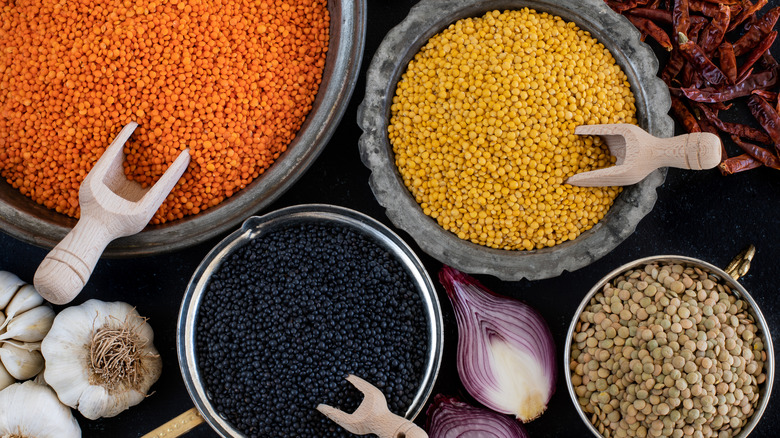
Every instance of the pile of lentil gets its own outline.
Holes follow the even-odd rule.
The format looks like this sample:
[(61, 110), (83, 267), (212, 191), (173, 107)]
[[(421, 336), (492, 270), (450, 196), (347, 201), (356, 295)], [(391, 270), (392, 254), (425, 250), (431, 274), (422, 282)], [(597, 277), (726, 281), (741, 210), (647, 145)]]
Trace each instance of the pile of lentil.
[(572, 383), (582, 408), (590, 416), (592, 422), (605, 437), (731, 437), (736, 435), (750, 418), (759, 399), (759, 387), (766, 379), (764, 368), (766, 354), (759, 330), (746, 302), (734, 295), (727, 284), (697, 268), (686, 267), (679, 264), (651, 264), (627, 272), (614, 279), (592, 298), (580, 317), (572, 341), (570, 370)]
[(153, 218), (152, 223), (170, 221), (213, 207), (240, 190), (265, 171), (285, 151), (310, 110), (321, 80), (329, 38), (329, 16), (325, 0), (250, 1), (246, 0), (176, 0), (157, 2), (130, 0), (60, 2), (47, 0), (36, 2), (6, 2), (0, 9), (0, 173), (11, 185), (40, 204), (64, 214), (79, 217), (78, 190), (83, 179), (116, 134), (131, 120), (140, 125), (126, 147), (125, 175), (145, 186), (152, 185), (185, 147), (190, 149), (192, 161), (184, 176)]
[(599, 138), (575, 136), (574, 129), (577, 125), (607, 123), (636, 123), (634, 99), (626, 76), (607, 49), (586, 32), (559, 17), (527, 9), (489, 12), (482, 17), (461, 19), (434, 37), (416, 54), (399, 81), (392, 105), (388, 134), (402, 179), (426, 214), (459, 237), (487, 247), (517, 250), (549, 247), (577, 237), (603, 217), (621, 189), (617, 188), (581, 188), (563, 184), (570, 175), (614, 164), (614, 160)]
[(211, 403), (224, 418), (249, 437), (337, 437), (352, 436), (316, 410), (318, 404), (325, 403), (351, 413), (362, 399), (362, 394), (344, 379), (349, 374), (355, 374), (374, 384), (385, 394), (390, 410), (402, 416), (409, 407), (422, 377), (428, 340), (422, 300), (410, 276), (392, 255), (362, 234), (339, 225), (307, 223), (274, 230), (254, 239), (229, 257), (211, 278), (201, 304), (196, 332), (197, 359)]

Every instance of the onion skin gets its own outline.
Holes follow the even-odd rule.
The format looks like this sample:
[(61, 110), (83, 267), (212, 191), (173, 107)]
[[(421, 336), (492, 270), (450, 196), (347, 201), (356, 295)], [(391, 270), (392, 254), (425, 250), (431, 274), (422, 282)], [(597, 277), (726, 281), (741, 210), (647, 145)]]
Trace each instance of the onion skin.
[(520, 301), (499, 295), (483, 286), (478, 280), (445, 265), (439, 273), (439, 278), (454, 308), (458, 327), (457, 369), (462, 383), (471, 396), (486, 407), (500, 413), (512, 415), (524, 423), (539, 417), (545, 410), (555, 390), (557, 371), (555, 356), (555, 345), (549, 327), (541, 315), (532, 307)]
[(487, 409), (472, 406), (460, 400), (456, 397), (448, 397), (438, 393), (427, 411), (428, 423), (427, 427), (430, 438), (528, 438), (528, 435), (522, 424), (506, 416)]

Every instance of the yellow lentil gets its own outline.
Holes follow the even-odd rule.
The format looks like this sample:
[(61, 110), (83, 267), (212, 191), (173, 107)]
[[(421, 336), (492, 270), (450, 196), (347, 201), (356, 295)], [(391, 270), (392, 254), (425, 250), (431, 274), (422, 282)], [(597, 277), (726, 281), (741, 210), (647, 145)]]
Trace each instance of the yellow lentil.
[(395, 161), (404, 182), (426, 214), (459, 237), (487, 247), (515, 250), (541, 249), (573, 239), (602, 219), (621, 189), (617, 187), (583, 188), (563, 184), (566, 178), (577, 173), (611, 165), (615, 161), (598, 137), (575, 136), (574, 127), (584, 124), (615, 123), (636, 123), (634, 99), (626, 76), (607, 49), (585, 31), (559, 17), (526, 9), (509, 11), (491, 11), (481, 17), (461, 19), (430, 39), (413, 59), (399, 81), (392, 105), (388, 133), (395, 155)]

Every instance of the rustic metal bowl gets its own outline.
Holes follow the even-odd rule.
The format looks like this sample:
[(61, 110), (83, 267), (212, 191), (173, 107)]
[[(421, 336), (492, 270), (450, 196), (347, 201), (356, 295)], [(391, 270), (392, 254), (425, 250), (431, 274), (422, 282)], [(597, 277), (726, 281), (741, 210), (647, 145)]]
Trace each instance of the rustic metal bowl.
[[(365, 38), (366, 0), (335, 0), (327, 2), (330, 15), (330, 41), (320, 88), (312, 108), (300, 130), (288, 148), (268, 170), (245, 188), (216, 206), (196, 215), (168, 223), (148, 226), (139, 234), (114, 240), (104, 251), (104, 256), (123, 257), (148, 255), (173, 251), (194, 245), (216, 236), (236, 226), (246, 218), (268, 206), (290, 188), (315, 160), (331, 138), (347, 106), (355, 86), (362, 59)], [(14, 237), (37, 246), (52, 248), (75, 226), (76, 220), (39, 205), (8, 184), (4, 179), (0, 179), (0, 229)]]
[(756, 302), (742, 285), (723, 270), (711, 264), (699, 259), (676, 255), (660, 255), (638, 259), (617, 268), (605, 276), (591, 288), (577, 309), (567, 332), (564, 350), (563, 367), (567, 390), (579, 415), (593, 435), (600, 438), (603, 436), (593, 425), (581, 407), (571, 381), (571, 373), (570, 366), (572, 341), (580, 316), (591, 300), (607, 283), (627, 271), (650, 263), (665, 262), (679, 263), (685, 266), (696, 267), (709, 274), (716, 277), (729, 286), (734, 294), (748, 303), (750, 312), (753, 316), (760, 330), (760, 334), (767, 356), (765, 367), (766, 380), (759, 388), (759, 402), (755, 411), (741, 431), (732, 438), (745, 438), (752, 432), (766, 409), (772, 390), (775, 371), (775, 364), (774, 351), (769, 327)]
[(419, 414), (431, 393), (441, 364), (444, 332), (442, 314), (436, 291), (431, 279), (421, 261), (401, 238), (385, 226), (372, 218), (356, 211), (342, 207), (320, 204), (287, 207), (261, 216), (251, 217), (244, 222), (241, 228), (229, 235), (210, 251), (198, 267), (190, 280), (181, 305), (177, 326), (177, 353), (185, 385), (196, 407), (214, 430), (224, 437), (239, 437), (243, 436), (218, 414), (210, 403), (201, 379), (196, 352), (195, 334), (200, 303), (211, 276), (227, 258), (239, 248), (253, 239), (278, 228), (298, 223), (324, 223), (341, 225), (364, 235), (396, 258), (413, 280), (422, 299), (427, 326), (428, 342), (426, 346), (426, 362), (417, 392), (404, 415), (407, 419), (412, 420)]
[(648, 45), (640, 42), (640, 34), (625, 17), (615, 13), (601, 0), (422, 0), (401, 23), (389, 32), (378, 49), (368, 69), (365, 97), (358, 110), (358, 123), (363, 131), (360, 141), (361, 159), (371, 171), (370, 185), (378, 202), (386, 208), (387, 216), (396, 226), (410, 234), (423, 250), (440, 261), (465, 272), (490, 274), (504, 280), (543, 279), (581, 268), (605, 255), (632, 234), (640, 220), (651, 210), (657, 198), (656, 189), (665, 180), (666, 168), (657, 170), (639, 183), (624, 188), (605, 217), (593, 227), (573, 240), (548, 248), (529, 251), (514, 251), (493, 249), (464, 240), (439, 226), (435, 220), (426, 216), (404, 184), (395, 165), (394, 155), (387, 133), (391, 105), (398, 81), (410, 60), (431, 37), (461, 18), (480, 16), (489, 11), (527, 7), (559, 16), (588, 31), (609, 50), (628, 77), (636, 100), (638, 125), (657, 137), (671, 137), (674, 131), (673, 120), (667, 115), (671, 102), (667, 87), (656, 75), (659, 63)]

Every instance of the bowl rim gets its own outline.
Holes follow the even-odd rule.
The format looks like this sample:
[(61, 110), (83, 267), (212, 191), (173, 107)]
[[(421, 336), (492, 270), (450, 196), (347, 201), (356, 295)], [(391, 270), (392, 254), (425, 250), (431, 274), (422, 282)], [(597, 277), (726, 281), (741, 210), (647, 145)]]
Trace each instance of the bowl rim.
[(191, 277), (183, 297), (177, 321), (176, 338), (176, 348), (180, 371), (186, 388), (195, 406), (210, 426), (223, 437), (240, 437), (244, 436), (220, 416), (209, 401), (201, 378), (195, 351), (195, 331), (200, 303), (211, 275), (229, 255), (256, 237), (292, 223), (311, 222), (337, 223), (360, 233), (394, 256), (412, 278), (422, 299), (427, 326), (428, 343), (426, 353), (426, 362), (417, 392), (405, 414), (405, 418), (412, 420), (421, 412), (431, 394), (439, 372), (443, 356), (444, 334), (443, 315), (434, 284), (423, 264), (411, 248), (392, 230), (372, 217), (349, 208), (327, 204), (300, 204), (272, 211), (261, 216), (253, 216), (245, 220), (241, 227), (223, 239), (205, 256)]
[[(270, 167), (241, 190), (219, 204), (196, 215), (158, 225), (147, 225), (140, 233), (111, 241), (103, 253), (103, 257), (118, 258), (145, 256), (172, 252), (196, 245), (233, 229), (247, 217), (268, 207), (297, 182), (316, 160), (335, 132), (348, 106), (360, 74), (366, 37), (367, 0), (337, 0), (327, 2), (330, 13), (330, 40), (321, 84), (310, 111), (298, 132), (286, 149)], [(0, 229), (15, 238), (38, 247), (50, 249), (57, 245), (78, 221), (38, 204), (12, 187), (4, 178), (0, 179)]]
[[(409, 13), (407, 17), (387, 34), (368, 67), (365, 96), (358, 109), (358, 124), (363, 132), (359, 141), (361, 159), (371, 172), (369, 184), (377, 200), (393, 224), (410, 234), (423, 251), (440, 261), (470, 274), (488, 274), (507, 281), (546, 279), (560, 275), (564, 271), (575, 271), (604, 256), (632, 234), (641, 219), (651, 211), (657, 199), (656, 189), (665, 180), (666, 168), (657, 169), (639, 183), (625, 187), (603, 219), (575, 239), (544, 249), (528, 251), (494, 249), (461, 239), (424, 214), (420, 206), (404, 185), (396, 167), (387, 134), (390, 105), (398, 80), (412, 57), (431, 37), (458, 19), (482, 15), (489, 10), (530, 8), (555, 14), (589, 32), (608, 48), (628, 76), (637, 102), (637, 116), (641, 126), (657, 137), (671, 137), (674, 131), (674, 123), (668, 113), (672, 99), (665, 83), (657, 77), (658, 61), (650, 47), (640, 40), (640, 33), (625, 17), (615, 13), (601, 0), (467, 0), (421, 0)], [(627, 47), (626, 52), (615, 50), (622, 45)], [(622, 221), (618, 226), (609, 222)]]
[(741, 284), (722, 269), (701, 259), (679, 255), (656, 255), (637, 259), (624, 264), (608, 273), (592, 287), (582, 300), (576, 310), (566, 333), (563, 362), (564, 377), (567, 391), (580, 419), (584, 422), (592, 434), (598, 438), (604, 438), (589, 420), (582, 409), (571, 382), (571, 370), (569, 365), (571, 357), (572, 338), (581, 314), (590, 301), (602, 288), (608, 282), (629, 270), (640, 266), (656, 262), (675, 262), (702, 269), (709, 274), (717, 276), (729, 286), (734, 294), (748, 303), (750, 311), (756, 319), (757, 324), (761, 331), (761, 336), (767, 356), (765, 366), (767, 378), (759, 393), (760, 400), (755, 411), (748, 422), (734, 438), (745, 438), (751, 433), (766, 410), (772, 391), (775, 369), (774, 351), (769, 326), (758, 305), (751, 295)]

